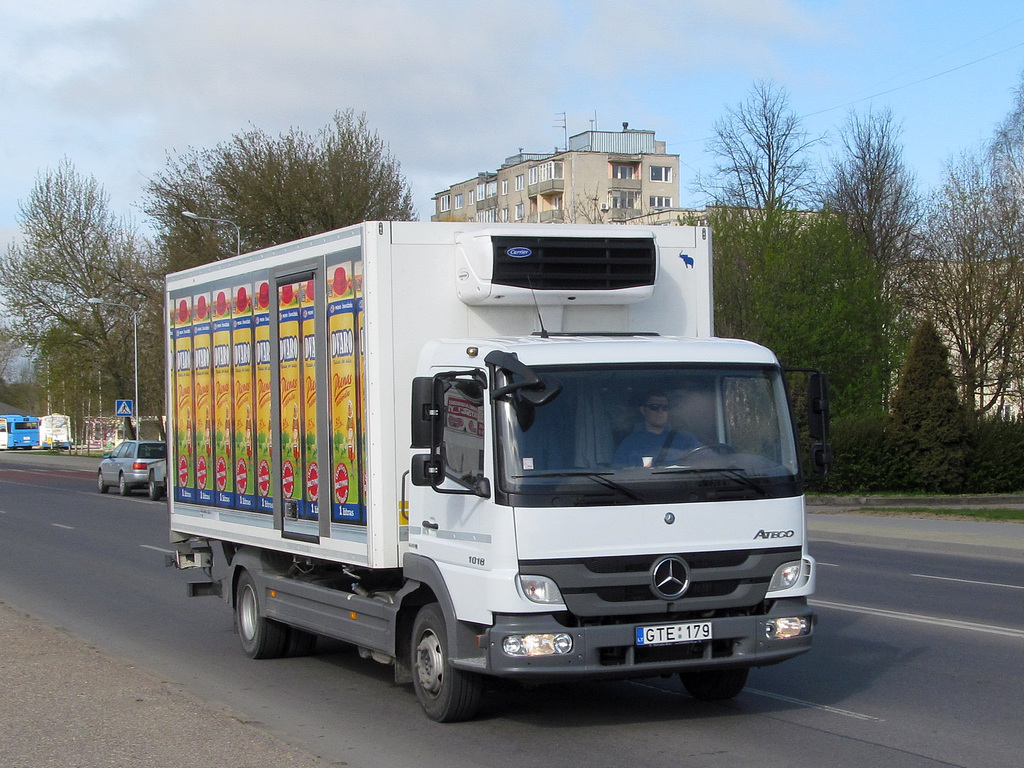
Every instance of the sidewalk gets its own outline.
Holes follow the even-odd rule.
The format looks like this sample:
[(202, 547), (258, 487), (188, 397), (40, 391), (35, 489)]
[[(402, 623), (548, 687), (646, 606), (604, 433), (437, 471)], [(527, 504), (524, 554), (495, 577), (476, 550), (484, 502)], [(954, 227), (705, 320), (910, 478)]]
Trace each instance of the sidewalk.
[(206, 765), (239, 768), (325, 768), (329, 764), (237, 719), (227, 711), (206, 704), (171, 683), (161, 681), (124, 660), (107, 657), (80, 640), (0, 603), (0, 723), (0, 764), (6, 768), (184, 768)]
[(940, 508), (945, 509), (989, 507), (1000, 508), (1024, 508), (1024, 496), (987, 496), (983, 497), (858, 497), (838, 497), (816, 498), (808, 501), (808, 535), (810, 542), (819, 541), (860, 544), (905, 550), (930, 551), (956, 555), (991, 557), (1024, 560), (1024, 522), (989, 522), (966, 519), (954, 519), (895, 513), (884, 509), (902, 508), (915, 509)]

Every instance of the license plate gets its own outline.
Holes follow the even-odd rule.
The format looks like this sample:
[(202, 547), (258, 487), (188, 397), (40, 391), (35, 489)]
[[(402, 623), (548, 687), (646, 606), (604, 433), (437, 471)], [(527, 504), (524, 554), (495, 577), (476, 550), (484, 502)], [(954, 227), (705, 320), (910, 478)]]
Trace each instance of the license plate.
[(636, 628), (636, 646), (646, 646), (687, 643), (711, 640), (713, 635), (711, 622), (693, 622), (689, 623), (642, 626)]

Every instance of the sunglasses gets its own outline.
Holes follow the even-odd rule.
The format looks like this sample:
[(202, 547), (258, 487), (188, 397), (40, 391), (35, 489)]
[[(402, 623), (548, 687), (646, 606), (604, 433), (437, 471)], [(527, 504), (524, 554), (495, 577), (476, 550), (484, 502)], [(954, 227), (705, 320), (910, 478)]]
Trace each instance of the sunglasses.
[(668, 404), (656, 403), (654, 404), (645, 404), (644, 408), (654, 411), (667, 411), (669, 407)]

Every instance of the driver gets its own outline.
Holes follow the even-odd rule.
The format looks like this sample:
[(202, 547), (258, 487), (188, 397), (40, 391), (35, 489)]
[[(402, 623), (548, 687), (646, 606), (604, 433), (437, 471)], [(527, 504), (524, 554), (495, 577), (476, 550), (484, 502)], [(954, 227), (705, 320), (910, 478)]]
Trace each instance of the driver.
[(635, 429), (622, 440), (613, 457), (613, 465), (618, 466), (648, 466), (672, 464), (688, 452), (701, 445), (695, 436), (687, 431), (668, 429), (669, 403), (667, 395), (662, 392), (651, 392), (645, 397), (640, 409), (643, 421)]

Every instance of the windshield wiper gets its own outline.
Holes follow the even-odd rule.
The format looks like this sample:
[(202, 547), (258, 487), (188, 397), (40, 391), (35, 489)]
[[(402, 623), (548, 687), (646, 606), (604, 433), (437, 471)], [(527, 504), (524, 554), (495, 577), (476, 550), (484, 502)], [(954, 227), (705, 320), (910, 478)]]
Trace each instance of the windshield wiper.
[(642, 497), (625, 486), (608, 478), (613, 472), (598, 472), (583, 470), (574, 470), (562, 471), (546, 471), (534, 472), (528, 475), (512, 475), (514, 479), (545, 477), (584, 477), (590, 479), (599, 484), (616, 491), (635, 501), (643, 501)]
[(749, 477), (744, 469), (737, 467), (690, 467), (679, 466), (655, 470), (652, 474), (698, 474), (708, 472), (714, 472), (731, 478), (766, 497), (770, 495), (766, 486)]

